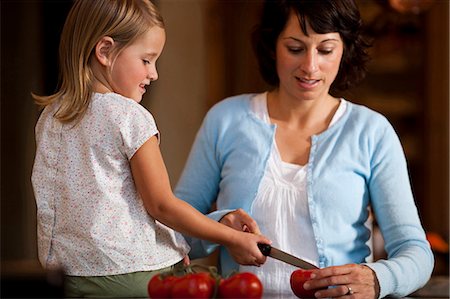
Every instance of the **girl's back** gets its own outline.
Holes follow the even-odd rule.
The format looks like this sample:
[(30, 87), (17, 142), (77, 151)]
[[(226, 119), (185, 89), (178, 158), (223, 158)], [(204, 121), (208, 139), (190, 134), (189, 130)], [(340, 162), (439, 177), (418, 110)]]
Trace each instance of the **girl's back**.
[(32, 177), (38, 210), (38, 233), (39, 257), (42, 264), (50, 267), (57, 266), (63, 260), (68, 275), (107, 275), (159, 269), (178, 262), (189, 250), (183, 238), (149, 216), (137, 192), (129, 165), (129, 161), (136, 151), (152, 136), (159, 133), (153, 118), (147, 110), (134, 101), (114, 93), (99, 94), (94, 92), (90, 105), (80, 121), (64, 124), (53, 117), (59, 106), (58, 101), (45, 108), (36, 127), (37, 152)]

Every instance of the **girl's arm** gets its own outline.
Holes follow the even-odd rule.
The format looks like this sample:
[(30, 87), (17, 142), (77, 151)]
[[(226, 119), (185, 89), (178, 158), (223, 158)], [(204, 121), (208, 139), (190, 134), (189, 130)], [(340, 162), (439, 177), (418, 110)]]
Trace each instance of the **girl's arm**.
[(265, 262), (265, 257), (257, 247), (257, 243), (265, 243), (270, 244), (269, 240), (262, 236), (238, 231), (217, 222), (208, 218), (184, 201), (179, 199), (173, 194), (165, 165), (161, 154), (156, 136), (153, 136), (143, 145), (139, 149), (130, 160), (131, 168), (136, 187), (140, 195), (149, 214), (155, 219), (181, 233), (223, 245), (227, 247), (230, 253), (236, 261), (241, 264), (258, 266)]

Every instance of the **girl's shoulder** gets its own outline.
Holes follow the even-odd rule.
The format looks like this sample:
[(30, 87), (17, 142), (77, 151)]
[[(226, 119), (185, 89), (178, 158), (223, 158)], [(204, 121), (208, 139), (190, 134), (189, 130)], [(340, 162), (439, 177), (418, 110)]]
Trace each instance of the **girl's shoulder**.
[(92, 96), (92, 101), (93, 105), (97, 105), (103, 107), (112, 107), (118, 109), (134, 109), (140, 109), (138, 108), (142, 106), (140, 104), (133, 100), (116, 93), (93, 93)]
[(93, 113), (97, 115), (102, 115), (104, 118), (112, 120), (122, 120), (126, 118), (130, 119), (149, 118), (153, 119), (153, 117), (149, 111), (144, 107), (135, 101), (116, 93), (107, 93), (103, 94), (99, 93), (95, 93), (92, 95), (91, 108)]
[(86, 126), (93, 128), (102, 128), (101, 132), (108, 131), (113, 137), (121, 136), (120, 141), (127, 156), (131, 158), (137, 149), (147, 140), (152, 136), (159, 133), (155, 120), (149, 111), (139, 103), (131, 99), (127, 98), (115, 93), (108, 93), (104, 94), (94, 93), (92, 97), (91, 106), (88, 117), (85, 121)]

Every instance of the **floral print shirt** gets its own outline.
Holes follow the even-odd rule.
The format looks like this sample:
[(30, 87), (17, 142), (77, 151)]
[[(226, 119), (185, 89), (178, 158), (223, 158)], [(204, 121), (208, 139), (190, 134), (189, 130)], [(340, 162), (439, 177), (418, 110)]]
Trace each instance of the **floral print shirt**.
[(154, 219), (148, 214), (135, 187), (129, 163), (135, 152), (150, 138), (159, 133), (152, 115), (142, 106), (134, 101), (114, 93), (101, 94), (94, 93), (86, 113), (79, 122), (64, 124), (57, 120), (54, 116), (59, 106), (58, 102), (48, 106), (43, 111), (36, 125), (36, 137), (37, 147), (32, 179), (37, 208), (38, 249), (40, 263), (47, 268), (62, 267), (67, 275), (84, 276), (94, 276), (111, 275), (160, 269), (177, 263), (188, 253), (189, 247), (182, 236)]

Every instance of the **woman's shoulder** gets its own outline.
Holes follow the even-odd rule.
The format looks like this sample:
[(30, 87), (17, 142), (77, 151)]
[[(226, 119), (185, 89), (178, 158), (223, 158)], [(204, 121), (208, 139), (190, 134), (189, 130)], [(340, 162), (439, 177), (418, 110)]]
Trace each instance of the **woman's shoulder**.
[(375, 126), (377, 125), (382, 126), (391, 125), (385, 115), (369, 107), (364, 105), (351, 102), (347, 102), (350, 108), (350, 118), (356, 120), (362, 124), (367, 124)]
[(228, 97), (218, 102), (211, 107), (207, 114), (207, 117), (214, 117), (218, 116), (221, 118), (233, 118), (233, 119), (241, 117), (248, 114), (250, 110), (250, 100), (257, 94), (251, 93), (243, 94), (234, 96)]
[(371, 136), (376, 139), (386, 135), (395, 136), (396, 134), (395, 130), (392, 124), (387, 117), (380, 112), (361, 104), (349, 103), (349, 113), (347, 121), (345, 126), (343, 126), (344, 130), (351, 132), (364, 132), (364, 135)]

